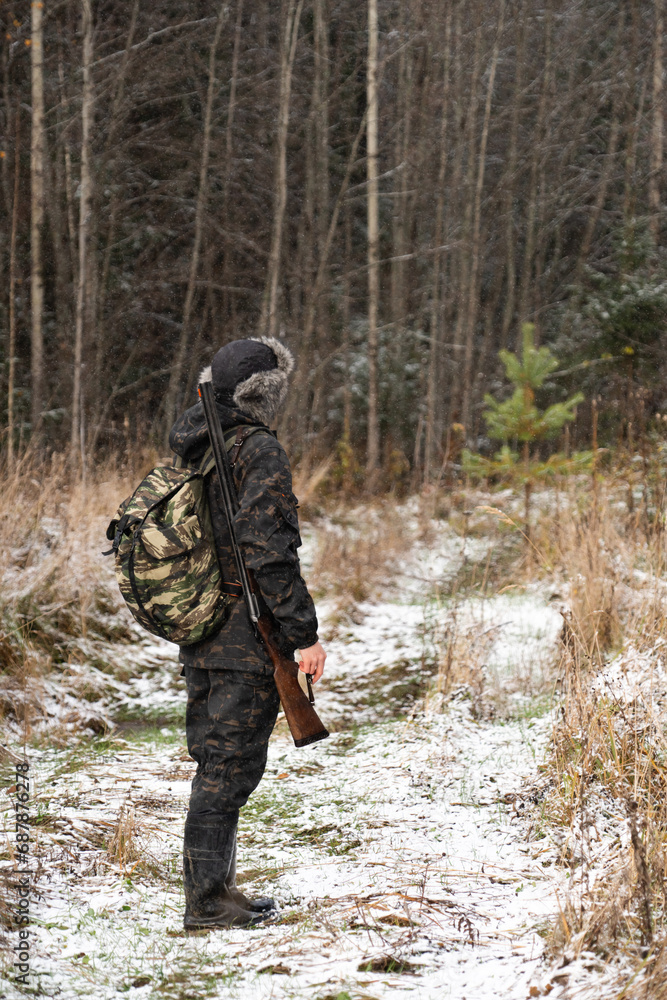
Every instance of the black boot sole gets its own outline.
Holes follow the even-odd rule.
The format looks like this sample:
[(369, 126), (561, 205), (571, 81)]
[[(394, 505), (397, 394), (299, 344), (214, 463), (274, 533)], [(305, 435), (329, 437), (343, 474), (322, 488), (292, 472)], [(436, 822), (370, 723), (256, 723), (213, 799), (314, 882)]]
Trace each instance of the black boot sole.
[(184, 918), (184, 929), (187, 931), (192, 931), (212, 929), (230, 929), (251, 927), (259, 924), (265, 921), (269, 915), (269, 911), (253, 913), (250, 918), (245, 920), (237, 919), (230, 921), (225, 921), (224, 918), (216, 919), (214, 918), (198, 920), (194, 918)]

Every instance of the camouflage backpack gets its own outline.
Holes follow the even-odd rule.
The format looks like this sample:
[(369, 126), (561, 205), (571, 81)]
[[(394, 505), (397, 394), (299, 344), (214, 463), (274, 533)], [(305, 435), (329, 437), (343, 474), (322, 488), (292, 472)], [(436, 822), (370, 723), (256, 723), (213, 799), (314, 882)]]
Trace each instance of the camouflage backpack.
[[(216, 551), (205, 487), (204, 478), (215, 466), (210, 447), (197, 468), (161, 465), (153, 469), (143, 480), (132, 495), (122, 503), (107, 530), (107, 538), (113, 542), (111, 551), (115, 556), (115, 571), (121, 593), (134, 618), (149, 632), (180, 645), (194, 644), (214, 634), (224, 625), (239, 592), (238, 585), (223, 582)], [(225, 443), (229, 451), (234, 445), (234, 437), (225, 435)], [(244, 427), (244, 440), (251, 428)]]

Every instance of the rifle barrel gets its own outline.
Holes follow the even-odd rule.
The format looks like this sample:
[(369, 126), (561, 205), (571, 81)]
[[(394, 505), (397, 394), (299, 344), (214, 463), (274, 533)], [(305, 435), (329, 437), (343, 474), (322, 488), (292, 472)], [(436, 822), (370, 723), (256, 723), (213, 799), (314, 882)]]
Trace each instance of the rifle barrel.
[(239, 508), (232, 473), (216, 406), (212, 383), (208, 381), (199, 384), (199, 392), (203, 405), (216, 467), (221, 488), (232, 550), (250, 619), (265, 644), (274, 668), (274, 679), (296, 747), (306, 746), (325, 738), (329, 735), (308, 698), (299, 685), (297, 664), (282, 654), (272, 640), (270, 622), (265, 614), (260, 617), (258, 603), (255, 591), (256, 582), (247, 569), (238, 543), (233, 519)]
[(256, 597), (252, 590), (248, 577), (246, 566), (239, 548), (232, 519), (232, 515), (238, 511), (238, 504), (233, 485), (232, 475), (221, 426), (215, 403), (212, 382), (203, 382), (198, 386), (203, 405), (216, 467), (224, 501), (224, 506), (235, 563), (250, 618), (255, 626), (260, 615)]

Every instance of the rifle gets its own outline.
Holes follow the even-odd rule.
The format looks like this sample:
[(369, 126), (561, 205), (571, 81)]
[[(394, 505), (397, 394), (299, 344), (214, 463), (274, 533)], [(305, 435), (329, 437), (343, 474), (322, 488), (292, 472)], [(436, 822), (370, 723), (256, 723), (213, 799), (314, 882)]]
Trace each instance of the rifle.
[(308, 675), (309, 698), (305, 695), (298, 681), (299, 669), (295, 661), (287, 658), (276, 648), (271, 635), (271, 623), (266, 613), (260, 614), (256, 593), (258, 588), (252, 572), (247, 569), (238, 543), (233, 519), (238, 510), (238, 502), (227, 451), (215, 403), (212, 382), (210, 380), (199, 383), (199, 394), (202, 401), (216, 468), (221, 488), (224, 509), (235, 562), (245, 601), (253, 630), (259, 633), (267, 649), (274, 668), (274, 678), (285, 716), (296, 747), (303, 747), (330, 736), (313, 707), (312, 686)]

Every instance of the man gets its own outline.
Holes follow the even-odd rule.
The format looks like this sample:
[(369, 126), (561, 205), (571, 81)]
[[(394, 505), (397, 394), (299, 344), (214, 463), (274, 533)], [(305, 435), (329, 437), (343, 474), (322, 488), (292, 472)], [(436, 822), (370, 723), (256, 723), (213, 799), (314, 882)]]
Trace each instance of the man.
[[(268, 742), (277, 717), (279, 702), (268, 652), (253, 630), (243, 598), (233, 604), (229, 620), (215, 636), (195, 645), (181, 648), (180, 656), (188, 692), (186, 730), (189, 753), (198, 765), (192, 785), (184, 839), (185, 928), (190, 929), (221, 926), (249, 926), (265, 918), (273, 908), (273, 899), (248, 899), (235, 885), (238, 813), (260, 781), (266, 765)], [(237, 439), (229, 454), (240, 508), (235, 518), (237, 538), (248, 568), (253, 570), (259, 590), (260, 611), (267, 609), (275, 625), (274, 640), (281, 651), (292, 659), (296, 650), (301, 651), (301, 670), (312, 675), (315, 682), (322, 676), (326, 655), (318, 640), (316, 610), (301, 575), (297, 549), (301, 543), (298, 526), (297, 500), (293, 493), (290, 468), (286, 453), (269, 428), (287, 393), (288, 377), (295, 363), (286, 345), (271, 337), (233, 341), (215, 353), (211, 366), (211, 376), (223, 433), (237, 427)], [(170, 434), (170, 445), (185, 465), (197, 467), (210, 443), (200, 401), (178, 419)], [(233, 594), (240, 595), (217, 474), (214, 470), (205, 481), (215, 540), (224, 579)]]

